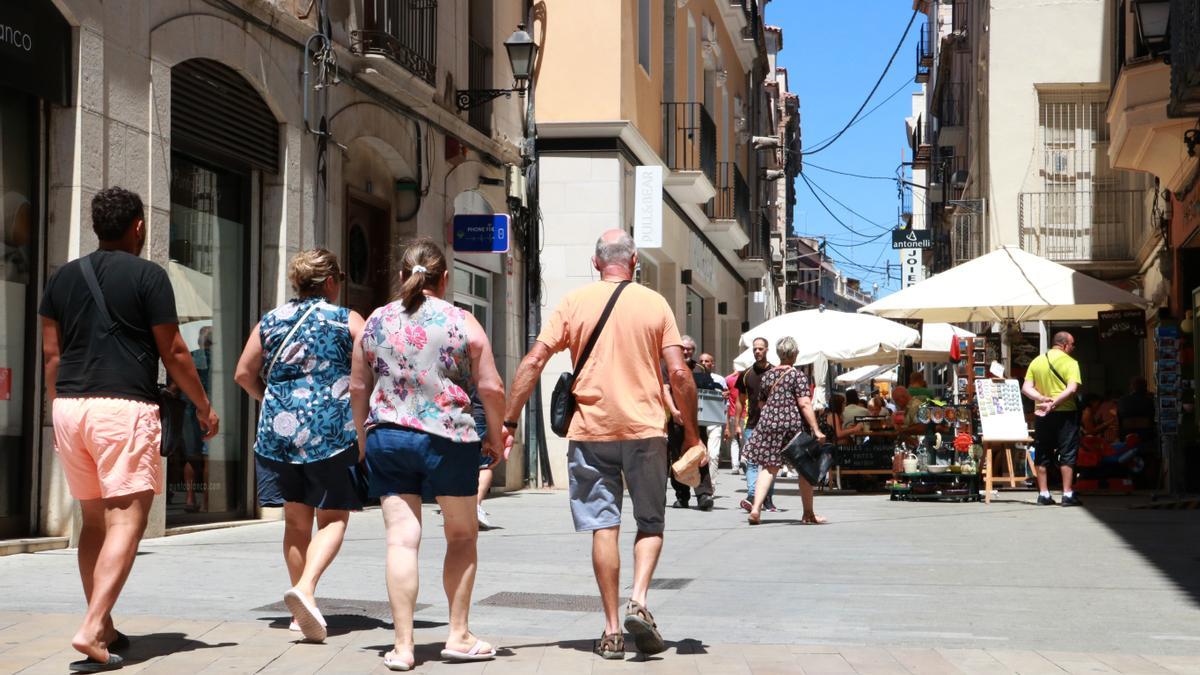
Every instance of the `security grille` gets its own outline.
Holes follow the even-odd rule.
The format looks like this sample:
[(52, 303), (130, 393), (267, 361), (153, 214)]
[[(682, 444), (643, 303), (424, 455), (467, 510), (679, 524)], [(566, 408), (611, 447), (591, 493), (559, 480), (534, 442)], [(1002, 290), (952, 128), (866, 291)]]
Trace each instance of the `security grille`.
[(217, 61), (199, 58), (185, 61), (175, 66), (171, 73), (171, 126), (172, 144), (189, 152), (216, 161), (231, 162), (236, 166), (254, 167), (270, 173), (278, 172), (279, 150), (279, 124), (269, 108), (255, 89), (237, 72)]

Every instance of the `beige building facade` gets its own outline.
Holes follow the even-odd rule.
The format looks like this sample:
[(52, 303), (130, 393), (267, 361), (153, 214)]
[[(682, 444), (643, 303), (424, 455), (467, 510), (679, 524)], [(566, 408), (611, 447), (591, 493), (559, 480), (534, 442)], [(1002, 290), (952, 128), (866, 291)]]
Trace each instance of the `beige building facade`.
[[(730, 372), (742, 331), (778, 312), (776, 252), (772, 248), (772, 210), (779, 202), (778, 189), (765, 172), (781, 161), (785, 140), (778, 137), (779, 110), (771, 110), (765, 90), (770, 74), (762, 8), (756, 0), (623, 0), (605, 3), (545, 0), (546, 31), (538, 36), (544, 52), (536, 105), (544, 244), (542, 250), (543, 312), (551, 312), (565, 294), (598, 278), (589, 261), (599, 233), (616, 226), (630, 231), (639, 242), (639, 281), (661, 293), (675, 310), (680, 331), (694, 337), (700, 350), (714, 354), (720, 372)], [(564, 439), (547, 438), (549, 475), (555, 485), (566, 485)], [(560, 353), (550, 364), (541, 380), (545, 403), (559, 372), (570, 368), (569, 356)], [(649, 240), (637, 220), (660, 221)], [(755, 149), (754, 136), (775, 136), (769, 148)]]
[[(88, 204), (97, 190), (116, 184), (138, 192), (146, 203), (149, 240), (144, 256), (166, 267), (175, 287), (182, 330), (222, 420), (221, 433), (207, 443), (191, 437), (186, 454), (165, 459), (167, 493), (156, 500), (149, 531), (160, 535), (168, 528), (258, 517), (253, 470), (254, 403), (232, 382), (233, 369), (247, 335), (261, 314), (289, 298), (285, 263), (298, 250), (322, 245), (338, 253), (348, 277), (343, 302), (365, 314), (390, 299), (399, 246), (405, 239), (426, 235), (445, 245), (453, 261), (451, 300), (473, 312), (489, 330), (502, 373), (511, 373), (524, 351), (521, 247), (502, 253), (454, 253), (451, 246), (454, 215), (503, 213), (521, 221), (520, 190), (508, 180), (520, 173), (523, 100), (516, 96), (463, 112), (455, 107), (456, 89), (504, 87), (513, 79), (502, 43), (525, 17), (526, 2), (480, 0), (341, 0), (313, 3), (284, 0), (157, 0), (151, 3), (80, 0), (32, 0), (0, 9), (0, 19), (17, 41), (1, 43), (0, 178), (5, 234), (3, 327), (0, 361), (0, 538), (68, 537), (72, 530), (72, 504), (56, 457), (41, 375), (36, 303), (48, 276), (65, 262), (95, 249)], [(522, 487), (526, 470), (519, 448), (499, 470), (496, 485), (503, 490)]]

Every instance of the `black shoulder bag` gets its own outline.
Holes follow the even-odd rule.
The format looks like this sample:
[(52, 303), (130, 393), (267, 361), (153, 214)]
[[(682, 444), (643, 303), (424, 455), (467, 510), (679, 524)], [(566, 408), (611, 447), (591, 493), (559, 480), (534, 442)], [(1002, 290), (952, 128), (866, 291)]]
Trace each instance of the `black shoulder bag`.
[[(158, 404), (160, 408), (161, 433), (160, 454), (166, 457), (183, 446), (183, 433), (185, 410), (185, 403), (179, 395), (160, 384), (158, 388)], [(122, 336), (120, 326), (114, 322), (109, 312), (90, 260), (86, 255), (80, 258), (81, 269), (85, 280), (89, 288), (103, 324), (102, 329), (105, 334), (114, 338), (139, 361), (145, 360), (150, 354), (136, 354)]]
[(594, 347), (597, 340), (611, 313), (620, 294), (632, 282), (622, 280), (612, 294), (573, 370), (561, 373), (551, 396), (550, 419), (551, 430), (561, 437), (565, 438), (576, 410), (576, 401), (573, 392), (575, 377), (582, 370)]

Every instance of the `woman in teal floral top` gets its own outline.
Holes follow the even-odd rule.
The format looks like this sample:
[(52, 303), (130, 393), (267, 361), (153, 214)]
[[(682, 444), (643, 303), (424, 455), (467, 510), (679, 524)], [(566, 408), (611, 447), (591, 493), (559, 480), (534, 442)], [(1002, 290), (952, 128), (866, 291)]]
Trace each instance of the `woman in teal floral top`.
[[(293, 586), (283, 596), (294, 617), (292, 627), (311, 641), (323, 641), (326, 635), (325, 622), (314, 602), (316, 584), (339, 550), (351, 510), (361, 510), (359, 463), (362, 459), (350, 408), (349, 385), (352, 347), (362, 330), (363, 320), (359, 314), (335, 304), (340, 295), (344, 276), (333, 253), (319, 248), (298, 253), (289, 264), (289, 277), (298, 296), (266, 314), (251, 333), (237, 367), (235, 380), (252, 396), (262, 402), (255, 447), (259, 499), (262, 506), (283, 506), (285, 519), (284, 555)], [(315, 537), (312, 533), (314, 518), (318, 527)]]
[[(413, 615), (418, 583), (418, 554), (421, 537), (421, 494), (428, 490), (442, 507), (446, 547), (443, 576), (449, 607), (449, 631), (442, 657), (460, 662), (493, 659), (496, 648), (472, 635), (468, 626), (470, 598), (476, 570), (478, 525), (476, 506), (481, 448), (494, 459), (501, 457), (504, 392), (486, 333), (470, 313), (444, 300), (449, 278), (444, 253), (429, 239), (412, 242), (401, 260), (401, 287), (396, 300), (370, 314), (354, 352), (351, 383), (352, 405), (370, 476), (370, 495), (380, 498), (387, 534), (387, 586), (393, 612), (394, 645), (383, 661), (390, 670), (408, 670), (414, 665)], [(472, 413), (471, 390), (479, 396), (487, 421), (487, 438), (480, 439)]]

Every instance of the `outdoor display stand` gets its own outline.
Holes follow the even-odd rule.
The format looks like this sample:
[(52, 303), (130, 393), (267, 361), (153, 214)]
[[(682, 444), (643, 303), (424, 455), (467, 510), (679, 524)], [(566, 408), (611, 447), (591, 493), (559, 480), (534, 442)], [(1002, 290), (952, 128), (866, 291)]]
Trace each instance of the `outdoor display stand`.
[(994, 451), (1002, 450), (1006, 459), (1008, 474), (1006, 479), (1010, 488), (1018, 487), (1018, 481), (1024, 482), (1024, 477), (1017, 477), (1013, 457), (1014, 445), (1033, 442), (1028, 433), (1021, 397), (1021, 388), (1019, 382), (1013, 379), (977, 379), (973, 384), (977, 408), (981, 425), (981, 433), (984, 450), (983, 472), (984, 478), (985, 503), (990, 503), (995, 480)]

